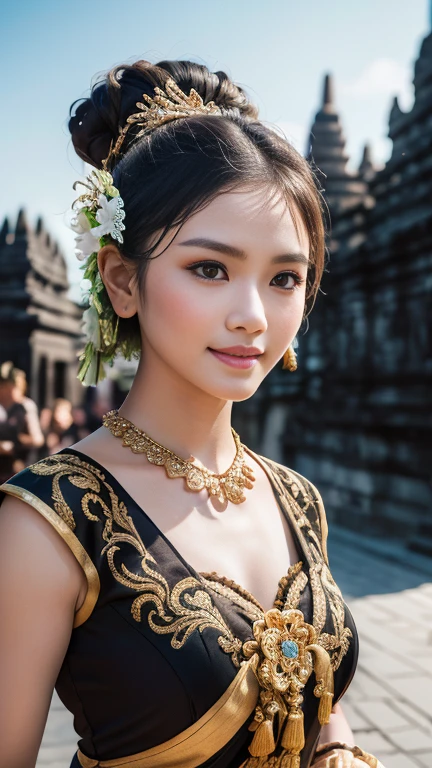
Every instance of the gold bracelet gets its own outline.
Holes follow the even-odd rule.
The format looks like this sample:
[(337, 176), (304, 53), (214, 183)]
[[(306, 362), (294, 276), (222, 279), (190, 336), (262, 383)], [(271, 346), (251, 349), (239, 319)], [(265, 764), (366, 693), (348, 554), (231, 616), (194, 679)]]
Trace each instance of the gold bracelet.
[(362, 761), (371, 768), (379, 768), (379, 762), (377, 758), (371, 754), (366, 752), (357, 745), (351, 746), (343, 742), (333, 741), (335, 742), (328, 742), (319, 746), (314, 757), (314, 761), (335, 749), (340, 749), (349, 751), (357, 758)]

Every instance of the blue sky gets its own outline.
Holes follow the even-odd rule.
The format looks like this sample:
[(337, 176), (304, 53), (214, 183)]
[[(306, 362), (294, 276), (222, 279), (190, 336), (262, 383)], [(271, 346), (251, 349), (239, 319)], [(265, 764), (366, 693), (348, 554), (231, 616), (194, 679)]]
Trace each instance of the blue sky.
[(365, 141), (370, 141), (375, 159), (382, 164), (390, 154), (390, 142), (386, 137), (389, 111), (393, 96), (398, 94), (402, 108), (411, 108), (413, 67), (422, 39), (429, 32), (430, 0), (315, 0), (265, 0), (180, 0), (129, 0), (123, 3), (118, 0), (74, 0), (73, 4), (62, 0), (17, 0), (14, 4), (0, 0), (0, 22), (1, 112), (0, 129), (2, 181), (0, 188), (0, 218), (7, 214), (14, 224), (19, 206), (25, 206), (31, 224), (42, 214), (46, 227), (68, 257), (71, 281), (76, 285), (81, 276), (73, 252), (73, 236), (64, 225), (64, 216), (74, 198), (72, 183), (84, 174), (84, 165), (74, 154), (66, 125), (70, 103), (87, 94), (93, 77), (114, 65), (145, 57), (154, 62), (162, 58), (187, 58), (207, 64), (211, 70), (223, 69), (246, 89), (260, 109), (261, 119), (278, 124), (303, 153), (314, 114), (320, 106), (324, 73), (331, 72), (335, 77), (336, 103), (342, 119), (352, 169), (358, 165)]

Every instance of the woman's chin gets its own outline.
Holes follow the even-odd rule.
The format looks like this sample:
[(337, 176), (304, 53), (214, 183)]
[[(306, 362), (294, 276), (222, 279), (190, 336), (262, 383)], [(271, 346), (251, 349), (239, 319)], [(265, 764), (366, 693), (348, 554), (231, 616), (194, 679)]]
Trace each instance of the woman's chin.
[(220, 400), (223, 400), (235, 402), (241, 402), (248, 399), (253, 395), (254, 395), (261, 383), (261, 379), (258, 381), (250, 379), (249, 381), (240, 381), (228, 383), (227, 382), (221, 383), (218, 387), (215, 382), (209, 382), (207, 387), (204, 387), (209, 394)]

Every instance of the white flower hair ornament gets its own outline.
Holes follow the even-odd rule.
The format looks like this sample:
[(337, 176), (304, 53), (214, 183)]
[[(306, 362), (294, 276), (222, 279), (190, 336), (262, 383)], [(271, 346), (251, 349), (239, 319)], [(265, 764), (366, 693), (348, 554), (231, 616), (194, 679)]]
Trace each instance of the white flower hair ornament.
[[(88, 290), (89, 308), (85, 312), (84, 325), (88, 340), (84, 351), (80, 356), (80, 365), (78, 377), (85, 385), (95, 384), (106, 375), (102, 363), (107, 362), (112, 365), (115, 354), (119, 352), (127, 359), (140, 356), (139, 334), (124, 334), (124, 338), (118, 337), (119, 318), (114, 311), (98, 271), (97, 256), (99, 248), (110, 242), (110, 238), (121, 244), (123, 240), (122, 232), (125, 228), (123, 221), (125, 215), (123, 202), (108, 170), (115, 159), (119, 157), (128, 131), (134, 124), (140, 128), (134, 140), (173, 120), (210, 114), (221, 115), (221, 109), (212, 101), (205, 104), (199, 93), (192, 88), (187, 96), (171, 77), (167, 77), (163, 88), (155, 87), (153, 96), (143, 93), (143, 102), (136, 102), (137, 112), (129, 116), (120, 131), (116, 141), (112, 142), (108, 156), (103, 162), (103, 170), (93, 170), (84, 182), (76, 182), (87, 189), (73, 204), (75, 215), (71, 225), (76, 234), (76, 255), (80, 261), (88, 260), (83, 266), (85, 280), (90, 282), (91, 286)], [(99, 324), (97, 329), (96, 316)]]
[[(117, 349), (117, 343), (119, 319), (114, 311), (98, 270), (97, 257), (99, 249), (113, 240), (121, 244), (123, 240), (122, 232), (125, 228), (123, 221), (125, 217), (124, 204), (118, 190), (113, 184), (113, 178), (107, 170), (92, 170), (85, 180), (74, 183), (74, 190), (79, 185), (87, 190), (75, 200), (72, 206), (74, 213), (69, 225), (75, 233), (76, 253), (77, 259), (83, 262), (84, 278), (81, 285), (85, 289), (88, 306), (83, 315), (83, 332), (86, 338), (85, 348), (79, 355), (80, 363), (78, 377), (85, 386), (95, 385), (105, 377), (104, 362), (112, 365)], [(136, 351), (123, 343), (121, 351), (127, 357), (131, 357)]]

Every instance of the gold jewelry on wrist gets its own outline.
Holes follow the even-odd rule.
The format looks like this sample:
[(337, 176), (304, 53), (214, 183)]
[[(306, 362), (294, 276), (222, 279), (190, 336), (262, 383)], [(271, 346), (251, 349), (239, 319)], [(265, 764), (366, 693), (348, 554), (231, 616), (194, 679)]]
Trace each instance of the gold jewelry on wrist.
[(164, 467), (169, 478), (184, 477), (189, 490), (197, 492), (206, 489), (210, 497), (215, 496), (222, 503), (226, 500), (238, 505), (245, 500), (244, 489), (251, 489), (255, 480), (253, 470), (245, 463), (244, 448), (237, 433), (232, 429), (236, 450), (234, 459), (230, 467), (223, 474), (215, 474), (204, 467), (196, 465), (194, 457), (185, 460), (152, 439), (145, 432), (123, 417), (114, 409), (103, 416), (102, 423), (115, 437), (121, 437), (123, 446), (128, 447), (135, 453), (143, 453), (150, 463)]
[(337, 749), (349, 751), (358, 759), (363, 762), (371, 768), (379, 768), (380, 764), (377, 758), (371, 754), (366, 752), (358, 746), (356, 745), (351, 746), (343, 742), (333, 741), (335, 742), (327, 742), (319, 746), (315, 752), (314, 761), (321, 758), (330, 751)]

